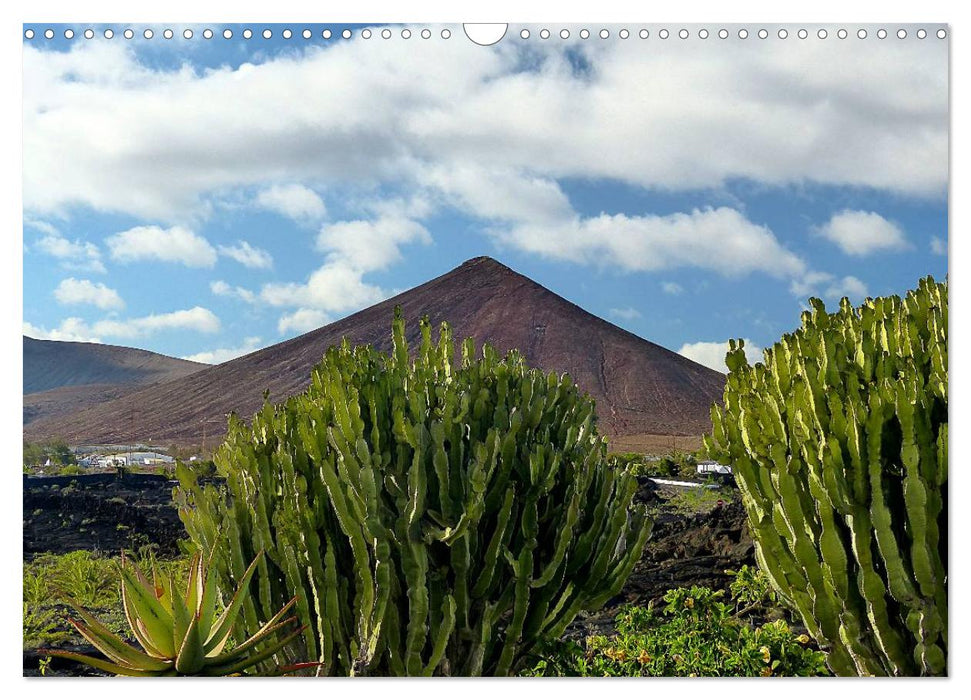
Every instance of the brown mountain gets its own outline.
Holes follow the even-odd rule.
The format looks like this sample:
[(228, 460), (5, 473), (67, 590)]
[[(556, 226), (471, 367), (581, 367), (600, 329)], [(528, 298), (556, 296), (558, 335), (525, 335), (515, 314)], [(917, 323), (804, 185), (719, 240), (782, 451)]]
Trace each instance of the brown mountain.
[(87, 407), (113, 400), (144, 386), (182, 378), (209, 366), (139, 349), (93, 343), (40, 340), (23, 335), (23, 366), (24, 424), (41, 418), (73, 413)]
[(418, 336), (417, 319), (426, 314), (435, 325), (448, 320), (457, 339), (468, 337), (495, 345), (501, 351), (518, 347), (531, 365), (549, 371), (566, 372), (597, 400), (600, 430), (611, 437), (647, 434), (697, 436), (710, 428), (709, 407), (721, 398), (725, 376), (600, 319), (538, 284), (490, 258), (480, 257), (420, 286), (309, 333), (188, 376), (144, 389), (55, 421), (38, 420), (25, 427), (27, 437), (83, 434), (91, 442), (122, 442), (132, 439), (198, 444), (206, 434), (211, 448), (215, 437), (224, 434), (227, 412), (249, 417), (260, 407), (265, 389), (276, 402), (307, 387), (312, 367), (320, 360), (326, 348), (346, 337), (356, 344), (368, 343), (385, 350), (390, 346), (390, 325), (395, 305), (401, 305), (412, 340)]

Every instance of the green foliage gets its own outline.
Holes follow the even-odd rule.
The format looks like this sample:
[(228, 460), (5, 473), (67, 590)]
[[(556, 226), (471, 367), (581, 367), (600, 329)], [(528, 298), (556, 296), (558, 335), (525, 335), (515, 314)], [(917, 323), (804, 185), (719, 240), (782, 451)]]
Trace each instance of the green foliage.
[(85, 474), (86, 470), (78, 465), (74, 464), (70, 464), (59, 468), (57, 471), (57, 475), (63, 476)]
[(541, 640), (559, 636), (580, 610), (597, 608), (618, 592), (640, 555), (650, 530), (642, 508), (630, 508), (637, 482), (625, 471), (606, 468), (605, 447), (596, 430), (593, 401), (568, 378), (529, 369), (517, 351), (501, 357), (488, 345), (477, 360), (473, 341), (464, 342), (458, 369), (449, 328), (443, 325), (436, 345), (428, 321), (423, 319), (417, 358), (411, 360), (400, 312), (396, 312), (391, 356), (367, 347), (333, 346), (313, 372), (310, 389), (275, 408), (267, 403), (248, 428), (233, 416), (226, 441), (214, 457), (230, 498), (209, 485), (203, 489), (185, 466), (179, 468), (181, 516), (196, 547), (209, 552), (219, 532), (229, 539), (212, 564), (223, 579), (238, 577), (244, 560), (256, 549), (267, 550), (255, 582), (259, 594), (244, 605), (242, 627), (250, 634), (258, 615), (278, 606), (294, 592), (302, 593), (295, 612), (307, 628), (300, 653), (323, 662), (328, 675), (506, 675), (516, 671)]
[(693, 479), (697, 477), (696, 468), (699, 460), (695, 453), (677, 451), (671, 454), (653, 457), (638, 453), (613, 453), (608, 455), (608, 463), (617, 468), (629, 469), (634, 475), (662, 478)]
[[(783, 619), (756, 626), (740, 618), (737, 609), (749, 607), (755, 593), (749, 592), (728, 602), (723, 601), (725, 592), (694, 586), (668, 591), (664, 597), (665, 604), (661, 611), (649, 607), (626, 607), (617, 618), (616, 634), (588, 637), (584, 646), (571, 642), (561, 642), (555, 645), (527, 675), (540, 676), (809, 676), (828, 675), (823, 653), (808, 647), (809, 636), (794, 634)], [(737, 584), (739, 591), (746, 591), (754, 581), (744, 581)]]
[(77, 460), (70, 448), (63, 440), (57, 439), (47, 443), (30, 443), (24, 439), (23, 446), (23, 466), (28, 467), (43, 466), (49, 458), (53, 466), (62, 466), (76, 464)]
[[(60, 601), (64, 592), (70, 593), (72, 598), (89, 610), (96, 610), (110, 630), (121, 635), (128, 629), (122, 608), (117, 574), (120, 558), (103, 556), (81, 550), (62, 555), (44, 554), (23, 565), (23, 648), (32, 648), (68, 641), (81, 642), (73, 630), (59, 623), (63, 609)], [(184, 586), (187, 578), (187, 559), (157, 562), (158, 568), (164, 577), (174, 576), (178, 586)], [(138, 559), (143, 567), (153, 560), (147, 548), (139, 552)]]
[(856, 309), (844, 298), (837, 312), (829, 314), (820, 300), (811, 298), (812, 311), (803, 313), (802, 327), (765, 351), (764, 362), (749, 367), (741, 343), (731, 343), (724, 406), (712, 408), (713, 434), (705, 442), (715, 459), (732, 463), (748, 514), (760, 564), (786, 602), (799, 611), (812, 636), (829, 647), (829, 664), (838, 675), (937, 675), (946, 673), (947, 639), (947, 448), (948, 444), (947, 285), (928, 277), (902, 299), (896, 296), (868, 300)]
[[(151, 581), (135, 566), (129, 569), (123, 555), (120, 568), (122, 603), (131, 631), (144, 651), (130, 645), (108, 629), (89, 612), (72, 600), (66, 599), (83, 621), (68, 618), (72, 626), (107, 658), (103, 659), (63, 650), (39, 650), (44, 653), (81, 662), (101, 670), (125, 676), (215, 676), (238, 675), (273, 655), (302, 632), (299, 628), (281, 639), (273, 639), (297, 618), (282, 619), (294, 603), (293, 598), (246, 641), (232, 648), (226, 648), (232, 629), (248, 591), (248, 586), (262, 552), (245, 572), (232, 599), (217, 617), (218, 593), (214, 577), (206, 574), (201, 555), (196, 554), (190, 563), (190, 579), (183, 598), (178, 595), (174, 576), (162, 580), (153, 566)], [(259, 647), (272, 639), (269, 646)], [(294, 669), (278, 669), (282, 672)]]

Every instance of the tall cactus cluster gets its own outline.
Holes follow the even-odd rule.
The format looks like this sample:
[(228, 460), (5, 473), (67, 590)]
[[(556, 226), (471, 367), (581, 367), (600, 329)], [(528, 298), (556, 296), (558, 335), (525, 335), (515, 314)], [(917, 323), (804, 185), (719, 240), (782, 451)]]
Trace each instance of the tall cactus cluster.
[(724, 406), (712, 409), (713, 434), (705, 443), (713, 457), (732, 463), (747, 511), (760, 564), (778, 591), (800, 614), (810, 633), (829, 648), (829, 665), (839, 675), (937, 675), (947, 673), (947, 460), (948, 438), (947, 285), (927, 277), (903, 299), (896, 296), (868, 300), (856, 309), (844, 298), (837, 312), (829, 314), (819, 299), (810, 300), (812, 310), (803, 314), (801, 328), (765, 351), (763, 362), (748, 366), (741, 343), (730, 345)]
[(277, 663), (318, 658), (325, 673), (340, 675), (502, 675), (514, 673), (545, 638), (558, 637), (581, 610), (597, 608), (618, 592), (640, 555), (651, 528), (642, 508), (631, 506), (637, 482), (627, 473), (606, 467), (604, 440), (596, 432), (594, 404), (570, 379), (529, 369), (515, 350), (504, 357), (486, 345), (478, 358), (473, 341), (465, 341), (457, 364), (449, 328), (443, 324), (436, 343), (427, 320), (422, 321), (420, 346), (414, 360), (405, 339), (405, 324), (396, 311), (390, 356), (368, 347), (332, 346), (313, 372), (309, 390), (275, 407), (267, 403), (249, 427), (231, 417), (228, 436), (214, 459), (226, 487), (199, 484), (187, 469), (179, 468), (179, 511), (192, 541), (203, 551), (215, 551), (212, 565), (228, 587), (239, 580), (256, 551), (265, 551), (239, 624), (245, 636), (298, 593), (296, 615), (307, 627), (299, 644), (287, 650)]

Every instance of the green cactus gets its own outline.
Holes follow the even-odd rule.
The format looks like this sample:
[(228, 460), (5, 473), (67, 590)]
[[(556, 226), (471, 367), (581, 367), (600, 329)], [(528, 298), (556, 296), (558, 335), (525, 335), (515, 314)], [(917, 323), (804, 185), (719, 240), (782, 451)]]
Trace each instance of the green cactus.
[(436, 344), (427, 318), (420, 324), (420, 346), (412, 361), (400, 312), (396, 311), (390, 357), (367, 346), (353, 348), (346, 342), (328, 350), (307, 391), (275, 407), (267, 403), (248, 427), (232, 416), (226, 441), (214, 456), (218, 471), (226, 479), (225, 492), (200, 484), (188, 470), (179, 468), (179, 512), (196, 547), (209, 552), (218, 534), (230, 544), (216, 552), (212, 567), (227, 580), (238, 580), (253, 552), (266, 550), (254, 582), (259, 594), (246, 599), (240, 626), (244, 635), (297, 593), (296, 616), (306, 627), (301, 643), (285, 650), (277, 664), (304, 657), (322, 661), (324, 673), (339, 675), (509, 675), (520, 669), (542, 640), (559, 636), (580, 610), (596, 608), (618, 593), (640, 555), (651, 529), (642, 508), (631, 505), (636, 482), (629, 472), (607, 468), (605, 445), (597, 433), (593, 401), (566, 376), (546, 375), (527, 366), (515, 350), (503, 358), (487, 344), (478, 359), (473, 341), (464, 342), (457, 366), (449, 327), (443, 324)]
[(829, 666), (839, 675), (945, 675), (947, 644), (947, 285), (927, 278), (905, 296), (870, 299), (856, 309), (844, 297), (837, 312), (829, 314), (820, 300), (811, 298), (812, 311), (803, 313), (801, 328), (765, 351), (763, 362), (748, 366), (741, 342), (730, 344), (724, 405), (712, 408), (713, 432), (705, 441), (710, 454), (733, 465), (756, 543), (758, 562), (785, 600), (800, 613), (811, 634), (829, 650)]

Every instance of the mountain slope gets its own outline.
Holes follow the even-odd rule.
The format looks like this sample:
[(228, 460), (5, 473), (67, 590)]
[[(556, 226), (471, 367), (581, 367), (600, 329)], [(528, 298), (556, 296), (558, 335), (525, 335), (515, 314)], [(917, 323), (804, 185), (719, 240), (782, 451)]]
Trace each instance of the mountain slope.
[(419, 317), (427, 314), (434, 325), (448, 320), (457, 341), (470, 336), (496, 346), (501, 351), (518, 347), (531, 365), (549, 371), (566, 372), (597, 400), (600, 431), (611, 436), (649, 433), (667, 435), (697, 435), (710, 428), (709, 409), (713, 401), (721, 400), (725, 376), (606, 322), (490, 258), (474, 258), (446, 274), (388, 300), (309, 333), (200, 372), (90, 408), (61, 421), (39, 420), (25, 427), (25, 434), (35, 437), (70, 434), (85, 435), (88, 441), (107, 442), (138, 438), (197, 444), (204, 433), (211, 437), (224, 434), (226, 414), (233, 410), (248, 419), (260, 406), (264, 389), (276, 402), (308, 386), (311, 368), (319, 361), (327, 347), (347, 336), (353, 344), (369, 343), (386, 351), (390, 346), (390, 327), (394, 307), (399, 304), (408, 323), (409, 340), (417, 338)]
[(89, 406), (113, 400), (141, 387), (185, 377), (209, 366), (139, 349), (93, 343), (41, 340), (23, 336), (23, 383), (25, 424), (40, 418), (72, 413)]

